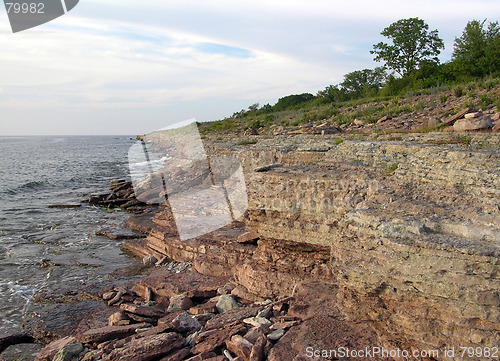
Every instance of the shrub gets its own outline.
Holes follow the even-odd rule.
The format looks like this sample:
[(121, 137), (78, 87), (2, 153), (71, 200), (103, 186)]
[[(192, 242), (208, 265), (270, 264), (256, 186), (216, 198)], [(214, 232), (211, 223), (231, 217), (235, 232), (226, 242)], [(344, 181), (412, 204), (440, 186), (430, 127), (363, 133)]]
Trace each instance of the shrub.
[(455, 96), (458, 98), (462, 97), (464, 94), (464, 88), (461, 86), (457, 86), (454, 90)]

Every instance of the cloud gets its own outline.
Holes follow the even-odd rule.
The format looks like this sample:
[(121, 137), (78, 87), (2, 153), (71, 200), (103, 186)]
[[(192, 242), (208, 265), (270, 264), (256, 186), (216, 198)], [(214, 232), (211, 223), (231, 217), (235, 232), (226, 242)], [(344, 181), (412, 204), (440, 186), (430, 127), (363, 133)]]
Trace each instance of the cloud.
[(315, 92), (330, 84), (339, 83), (346, 72), (377, 66), (369, 52), (373, 44), (383, 39), (379, 32), (391, 22), (404, 17), (417, 16), (426, 20), (432, 29), (438, 28), (448, 47), (445, 57), (450, 57), (454, 37), (460, 35), (468, 19), (499, 18), (499, 9), (495, 1), (399, 1), (394, 0), (334, 2), (323, 0), (257, 0), (250, 2), (227, 0), (168, 2), (145, 0), (140, 2), (109, 0), (85, 0), (68, 14), (40, 27), (12, 35), (6, 21), (0, 21), (1, 79), (0, 115), (14, 116), (18, 121), (13, 124), (1, 123), (0, 134), (20, 132), (24, 127), (32, 131), (57, 132), (63, 123), (67, 129), (85, 133), (85, 118), (100, 119), (96, 124), (88, 122), (90, 128), (100, 127), (103, 133), (116, 132), (116, 124), (122, 124), (124, 133), (137, 132), (138, 125), (130, 126), (134, 121), (146, 128), (162, 127), (164, 123), (195, 117), (201, 120), (214, 119), (228, 115), (255, 102), (274, 103), (278, 97), (299, 92)]

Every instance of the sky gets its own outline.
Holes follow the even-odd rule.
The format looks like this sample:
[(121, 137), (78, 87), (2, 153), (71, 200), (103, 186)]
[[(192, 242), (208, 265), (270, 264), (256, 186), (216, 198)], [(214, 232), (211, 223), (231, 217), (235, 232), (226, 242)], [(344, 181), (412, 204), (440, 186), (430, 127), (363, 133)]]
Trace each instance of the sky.
[(495, 21), (500, 20), (500, 6), (497, 0), (378, 0), (333, 1), (329, 0), (190, 0), (177, 1), (127, 0), (80, 0), (79, 4), (67, 14), (41, 26), (13, 34), (4, 8), (0, 6), (0, 135), (131, 135), (147, 133), (186, 119), (205, 121), (222, 119), (255, 103), (272, 105), (282, 96), (307, 92), (314, 94), (328, 86), (342, 82), (343, 75), (353, 71), (383, 65), (374, 61), (370, 51), (375, 43), (388, 40), (379, 34), (385, 27), (402, 18), (419, 17), (429, 24), (430, 30), (437, 29), (446, 46), (441, 55), (442, 61), (450, 60), (455, 37), (459, 37), (468, 21), (473, 19)]

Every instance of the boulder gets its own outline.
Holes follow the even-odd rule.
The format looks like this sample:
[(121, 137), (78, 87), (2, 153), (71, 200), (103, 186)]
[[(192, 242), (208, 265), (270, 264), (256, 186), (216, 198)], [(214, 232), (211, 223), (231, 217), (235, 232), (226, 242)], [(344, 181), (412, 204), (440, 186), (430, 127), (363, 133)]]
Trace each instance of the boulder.
[(181, 310), (186, 310), (190, 309), (193, 305), (192, 300), (184, 294), (179, 294), (181, 295), (177, 295), (170, 298), (170, 303), (168, 308), (168, 312), (173, 312)]
[(240, 306), (238, 304), (231, 295), (221, 295), (216, 305), (217, 310), (219, 313), (223, 313), (232, 309), (237, 308)]
[(108, 319), (108, 325), (111, 326), (122, 326), (130, 324), (130, 320), (126, 313), (122, 311), (120, 311), (111, 315)]
[(54, 356), (53, 361), (69, 361), (78, 360), (77, 356), (82, 352), (84, 351), (84, 346), (80, 343), (76, 343), (72, 344), (69, 344), (65, 346)]
[(481, 117), (467, 118), (461, 119), (455, 122), (453, 126), (454, 131), (458, 132), (482, 130), (491, 128), (493, 125), (489, 116), (483, 116)]
[(76, 343), (76, 337), (68, 336), (61, 339), (56, 340), (50, 343), (43, 348), (38, 354), (35, 359), (35, 361), (51, 361), (59, 350), (60, 350), (67, 345)]
[(201, 325), (193, 316), (186, 312), (183, 312), (175, 318), (172, 322), (172, 324), (175, 330), (179, 332), (187, 332), (189, 333), (200, 330), (202, 327)]
[(500, 121), (499, 121), (493, 126), (492, 131), (496, 132), (500, 132)]
[(176, 333), (171, 332), (169, 333), (164, 333), (132, 340), (123, 347), (114, 349), (108, 354), (103, 356), (102, 361), (108, 361), (124, 360), (131, 361), (149, 361), (166, 355), (172, 351), (180, 348), (184, 343), (184, 338)]
[(145, 266), (155, 266), (158, 261), (155, 256), (150, 255), (143, 257), (142, 261)]
[(253, 345), (246, 339), (239, 335), (233, 335), (230, 340), (226, 340), (226, 345), (229, 351), (246, 360), (248, 360), (250, 356), (252, 349)]
[(267, 336), (268, 339), (272, 341), (276, 341), (280, 339), (284, 334), (285, 333), (284, 329), (278, 329), (276, 330), (275, 330), (269, 334)]

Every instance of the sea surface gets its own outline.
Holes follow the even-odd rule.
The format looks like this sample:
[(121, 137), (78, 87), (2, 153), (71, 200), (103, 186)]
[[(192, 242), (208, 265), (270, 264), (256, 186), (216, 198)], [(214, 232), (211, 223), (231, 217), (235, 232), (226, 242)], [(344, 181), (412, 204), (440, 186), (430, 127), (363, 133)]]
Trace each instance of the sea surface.
[(131, 137), (117, 136), (40, 136), (36, 137), (0, 137), (0, 336), (19, 331), (24, 313), (36, 292), (57, 290), (65, 285), (83, 285), (104, 279), (114, 270), (128, 266), (135, 262), (120, 250), (121, 243), (94, 235), (103, 226), (122, 225), (129, 215), (122, 211), (102, 209), (84, 204), (78, 208), (66, 209), (48, 208), (52, 205), (79, 204), (91, 194), (107, 192), (111, 180), (128, 177), (127, 152), (135, 141)]

